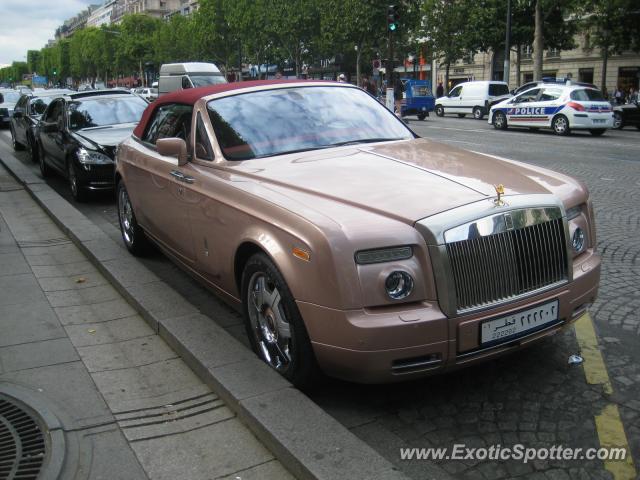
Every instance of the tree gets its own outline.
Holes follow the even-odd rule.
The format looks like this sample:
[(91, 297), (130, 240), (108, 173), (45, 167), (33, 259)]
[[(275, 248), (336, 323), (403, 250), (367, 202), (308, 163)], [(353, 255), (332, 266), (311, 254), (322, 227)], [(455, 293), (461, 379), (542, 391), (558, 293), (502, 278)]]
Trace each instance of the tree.
[(445, 66), (445, 89), (448, 88), (450, 66), (463, 56), (465, 52), (472, 51), (477, 44), (467, 25), (468, 14), (474, 3), (473, 0), (425, 0), (423, 4), (423, 32), (433, 52), (434, 58), (440, 60), (441, 64)]
[(148, 61), (152, 61), (154, 56), (154, 48), (153, 41), (155, 37), (155, 33), (161, 26), (161, 20), (141, 14), (132, 14), (124, 17), (120, 25), (119, 33), (119, 37), (117, 42), (116, 59), (120, 67), (133, 71), (138, 70), (140, 78), (144, 78), (143, 71), (143, 64)]
[(28, 67), (30, 72), (33, 73), (37, 72), (40, 60), (41, 54), (39, 50), (27, 50), (27, 61)]
[(534, 0), (534, 21), (535, 29), (533, 42), (534, 58), (534, 80), (541, 80), (543, 68), (543, 50), (547, 48), (553, 48), (561, 50), (571, 49), (575, 46), (573, 38), (580, 24), (574, 14), (578, 0)]
[(640, 9), (634, 0), (586, 0), (581, 6), (580, 12), (585, 30), (589, 33), (592, 45), (600, 48), (603, 62), (601, 82), (601, 88), (606, 88), (607, 63), (610, 54), (621, 53), (626, 50), (640, 51), (640, 32), (638, 26), (640, 19)]

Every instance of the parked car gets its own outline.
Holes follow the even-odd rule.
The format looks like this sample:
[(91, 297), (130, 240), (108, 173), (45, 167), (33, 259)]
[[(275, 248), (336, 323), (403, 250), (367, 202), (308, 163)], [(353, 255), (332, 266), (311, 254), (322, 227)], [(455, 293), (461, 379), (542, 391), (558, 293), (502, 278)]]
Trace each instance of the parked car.
[(461, 83), (454, 87), (447, 96), (441, 97), (436, 100), (435, 111), (436, 115), (443, 116), (450, 113), (456, 113), (460, 118), (464, 117), (468, 114), (472, 114), (475, 119), (481, 119), (487, 114), (492, 105), (510, 97), (508, 85), (504, 82), (494, 81), (472, 81)]
[(589, 193), (582, 183), (551, 171), (418, 138), (403, 122), (360, 88), (346, 84), (308, 81), (238, 82), (163, 95), (148, 107), (132, 136), (119, 145), (116, 172), (118, 213), (124, 244), (133, 254), (143, 254), (150, 240), (222, 298), (241, 309), (252, 348), (260, 358), (300, 387), (311, 383), (318, 370), (343, 379), (366, 383), (400, 381), (471, 364), (519, 349), (559, 331), (584, 314), (597, 295), (601, 259), (595, 251), (595, 226)]
[(20, 97), (20, 93), (15, 90), (9, 89), (0, 89), (0, 126), (8, 126), (16, 104)]
[(165, 64), (161, 65), (158, 86), (159, 95), (179, 90), (193, 88), (222, 83), (226, 83), (226, 79), (215, 64), (210, 63), (192, 62), (182, 63)]
[(151, 102), (158, 98), (158, 89), (156, 88), (139, 88), (135, 89), (134, 92), (132, 92), (140, 96), (149, 102)]
[(38, 125), (36, 135), (40, 168), (42, 174), (45, 178), (55, 172), (68, 179), (72, 196), (79, 201), (85, 200), (89, 192), (113, 188), (115, 148), (120, 142), (129, 136), (139, 121), (148, 103), (143, 99), (124, 90), (104, 90), (73, 93), (51, 100)]
[(632, 103), (614, 106), (613, 111), (614, 118), (613, 123), (613, 128), (617, 129), (621, 129), (627, 126), (636, 126), (640, 131), (640, 106), (637, 99)]
[(524, 92), (538, 86), (547, 85), (567, 85), (582, 86), (597, 89), (597, 88), (594, 84), (583, 82), (575, 82), (568, 78), (545, 77), (541, 80), (537, 81), (528, 82), (512, 90), (511, 92), (514, 96)]
[(21, 150), (26, 147), (31, 157), (34, 162), (38, 161), (38, 149), (36, 145), (36, 133), (37, 125), (48, 104), (54, 99), (62, 95), (73, 93), (71, 90), (40, 90), (36, 92), (22, 95), (16, 105), (10, 121), (10, 127), (13, 146), (14, 150)]
[(491, 109), (488, 121), (497, 129), (506, 129), (510, 126), (520, 126), (534, 129), (543, 128), (551, 128), (557, 135), (568, 135), (572, 129), (588, 130), (593, 136), (599, 136), (605, 133), (607, 128), (613, 128), (613, 118), (611, 105), (604, 98), (599, 90), (593, 88), (570, 85), (542, 85), (526, 91), (517, 96), (493, 106)]

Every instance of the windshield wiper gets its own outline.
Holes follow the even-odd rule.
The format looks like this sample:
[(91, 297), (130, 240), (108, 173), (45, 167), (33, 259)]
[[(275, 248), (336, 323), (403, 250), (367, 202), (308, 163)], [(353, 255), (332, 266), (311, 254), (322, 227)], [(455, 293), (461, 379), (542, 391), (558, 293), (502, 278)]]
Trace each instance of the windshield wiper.
[(401, 137), (389, 138), (380, 137), (378, 138), (371, 138), (363, 139), (338, 142), (326, 145), (323, 145), (323, 147), (335, 147), (340, 146), (355, 145), (363, 143), (374, 143), (379, 142), (401, 140), (406, 139)]

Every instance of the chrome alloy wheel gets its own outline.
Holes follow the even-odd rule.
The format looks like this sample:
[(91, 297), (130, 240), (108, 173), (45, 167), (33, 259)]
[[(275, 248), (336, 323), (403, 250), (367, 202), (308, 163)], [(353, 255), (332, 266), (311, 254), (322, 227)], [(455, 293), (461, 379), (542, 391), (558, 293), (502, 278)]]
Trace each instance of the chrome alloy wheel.
[(554, 120), (553, 125), (554, 132), (560, 135), (562, 135), (566, 134), (569, 128), (568, 122), (567, 119), (563, 116), (559, 116)]
[(127, 193), (125, 189), (121, 187), (118, 197), (118, 213), (123, 239), (129, 246), (133, 245), (134, 239), (133, 210)]
[(281, 372), (286, 370), (291, 362), (292, 345), (290, 324), (286, 318), (280, 293), (273, 282), (271, 282), (263, 272), (255, 272), (249, 282), (249, 289), (248, 308), (251, 327), (258, 348), (258, 352), (263, 360), (276, 370)]
[(618, 112), (614, 112), (613, 117), (614, 117), (613, 126), (614, 129), (621, 129), (622, 127), (622, 117), (620, 113)]

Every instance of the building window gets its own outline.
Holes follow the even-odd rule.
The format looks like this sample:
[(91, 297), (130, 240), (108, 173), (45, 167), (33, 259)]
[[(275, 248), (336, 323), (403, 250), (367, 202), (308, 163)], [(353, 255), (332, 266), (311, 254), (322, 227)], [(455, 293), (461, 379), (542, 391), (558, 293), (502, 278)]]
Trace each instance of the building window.
[(640, 67), (620, 67), (618, 71), (618, 85), (626, 94), (631, 87), (638, 91), (640, 76)]
[(521, 57), (523, 59), (531, 59), (532, 57), (533, 49), (531, 45), (526, 45), (522, 48)]
[(522, 84), (533, 82), (533, 72), (527, 72), (523, 73), (523, 79)]
[(476, 63), (474, 61), (475, 53), (470, 51), (471, 52), (467, 52), (463, 58), (463, 63), (468, 64), (472, 64)]
[(578, 72), (578, 81), (580, 82), (591, 83), (593, 84), (594, 73), (594, 69), (592, 68), (581, 68)]
[(552, 49), (548, 49), (547, 52), (546, 57), (549, 58), (559, 58), (560, 56), (560, 50), (556, 48), (550, 48)]

